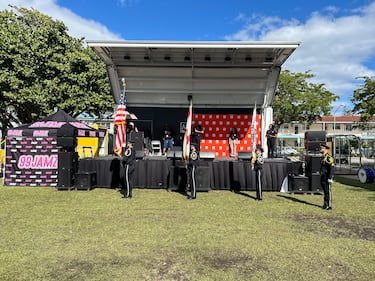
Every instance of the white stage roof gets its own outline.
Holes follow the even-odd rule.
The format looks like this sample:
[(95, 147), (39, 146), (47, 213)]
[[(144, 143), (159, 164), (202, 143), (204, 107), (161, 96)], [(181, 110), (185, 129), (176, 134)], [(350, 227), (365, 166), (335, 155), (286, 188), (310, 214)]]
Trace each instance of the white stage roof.
[(92, 47), (106, 64), (115, 101), (119, 99), (122, 77), (126, 82), (127, 103), (128, 107), (186, 107), (188, 95), (192, 95), (194, 108), (252, 108), (256, 103), (258, 107), (266, 107), (271, 105), (275, 92), (282, 65), (300, 44), (299, 42), (227, 42), (195, 42), (157, 41), (87, 41), (88, 46)]

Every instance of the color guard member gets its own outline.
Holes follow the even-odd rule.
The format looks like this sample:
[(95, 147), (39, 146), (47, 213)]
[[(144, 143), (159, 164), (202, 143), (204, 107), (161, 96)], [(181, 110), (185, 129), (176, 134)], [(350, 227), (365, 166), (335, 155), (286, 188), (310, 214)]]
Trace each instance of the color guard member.
[(332, 208), (332, 201), (331, 186), (333, 182), (334, 170), (334, 159), (329, 153), (329, 148), (326, 144), (322, 144), (320, 148), (320, 152), (322, 153), (321, 164), (320, 172), (321, 176), (321, 186), (324, 192), (324, 203), (322, 208), (325, 210), (331, 210)]
[(123, 198), (132, 198), (133, 178), (135, 168), (136, 152), (133, 146), (133, 141), (128, 141), (125, 150), (124, 155), (122, 159), (122, 164), (125, 169), (125, 189), (123, 193)]
[(254, 170), (256, 175), (256, 199), (258, 200), (262, 200), (262, 180), (263, 174), (262, 167), (264, 163), (263, 150), (261, 147), (257, 147), (254, 152), (251, 160), (252, 170)]

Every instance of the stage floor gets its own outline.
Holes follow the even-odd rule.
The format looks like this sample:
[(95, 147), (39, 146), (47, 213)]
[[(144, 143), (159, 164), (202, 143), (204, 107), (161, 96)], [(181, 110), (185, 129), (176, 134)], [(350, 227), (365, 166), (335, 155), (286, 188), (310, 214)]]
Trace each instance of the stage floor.
[[(201, 160), (197, 169), (197, 191), (203, 191), (217, 189), (223, 190), (248, 191), (255, 190), (255, 174), (251, 169), (250, 161), (246, 160), (238, 160), (231, 158), (226, 159)], [(147, 159), (140, 159), (136, 160), (136, 166), (134, 178), (134, 187), (143, 188), (164, 188), (174, 190), (184, 190), (186, 183), (186, 167), (183, 160), (171, 159), (167, 159), (162, 157), (154, 158), (150, 157)], [(80, 159), (79, 164), (79, 172), (96, 172), (96, 177), (97, 187), (102, 188), (116, 188), (121, 187), (123, 180), (123, 176), (124, 170), (121, 165), (121, 158), (113, 156), (108, 157), (86, 158)], [(263, 191), (280, 191), (283, 181), (288, 175), (295, 174), (300, 174), (302, 170), (302, 162), (294, 162), (283, 159), (266, 159), (263, 168)]]

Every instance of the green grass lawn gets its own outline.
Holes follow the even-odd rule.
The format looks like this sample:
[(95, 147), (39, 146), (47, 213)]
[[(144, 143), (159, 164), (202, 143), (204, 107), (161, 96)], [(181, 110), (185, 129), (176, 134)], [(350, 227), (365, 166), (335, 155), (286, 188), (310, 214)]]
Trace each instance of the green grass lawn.
[(254, 192), (233, 193), (229, 191), (215, 191), (199, 193), (196, 201), (187, 200), (182, 194), (158, 189), (134, 189), (133, 199), (122, 199), (119, 191), (112, 189), (96, 189), (89, 191), (56, 191), (52, 188), (20, 187), (0, 187), (0, 281), (33, 280), (235, 280), (375, 280), (375, 184), (361, 184), (355, 179), (338, 178), (333, 187), (333, 211), (323, 211), (320, 207), (324, 201), (321, 195), (296, 194), (265, 192), (263, 203), (253, 200)]

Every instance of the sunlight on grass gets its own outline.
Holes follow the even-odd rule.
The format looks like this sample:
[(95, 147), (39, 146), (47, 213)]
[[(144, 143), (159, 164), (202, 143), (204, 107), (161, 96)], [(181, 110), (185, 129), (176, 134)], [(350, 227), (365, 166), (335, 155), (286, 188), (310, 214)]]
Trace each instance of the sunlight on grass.
[(178, 193), (157, 189), (135, 189), (133, 198), (129, 200), (122, 199), (120, 193), (113, 189), (96, 189), (89, 191), (56, 191), (51, 188), (0, 187), (0, 280), (193, 280), (375, 280), (373, 265), (375, 261), (375, 199), (374, 188), (370, 184), (362, 186), (345, 184), (338, 181), (333, 186), (333, 211), (324, 211), (320, 208), (323, 200), (321, 195), (296, 194), (265, 192), (263, 202), (254, 201), (252, 192), (234, 193), (222, 190), (198, 193), (198, 200), (192, 201)]

